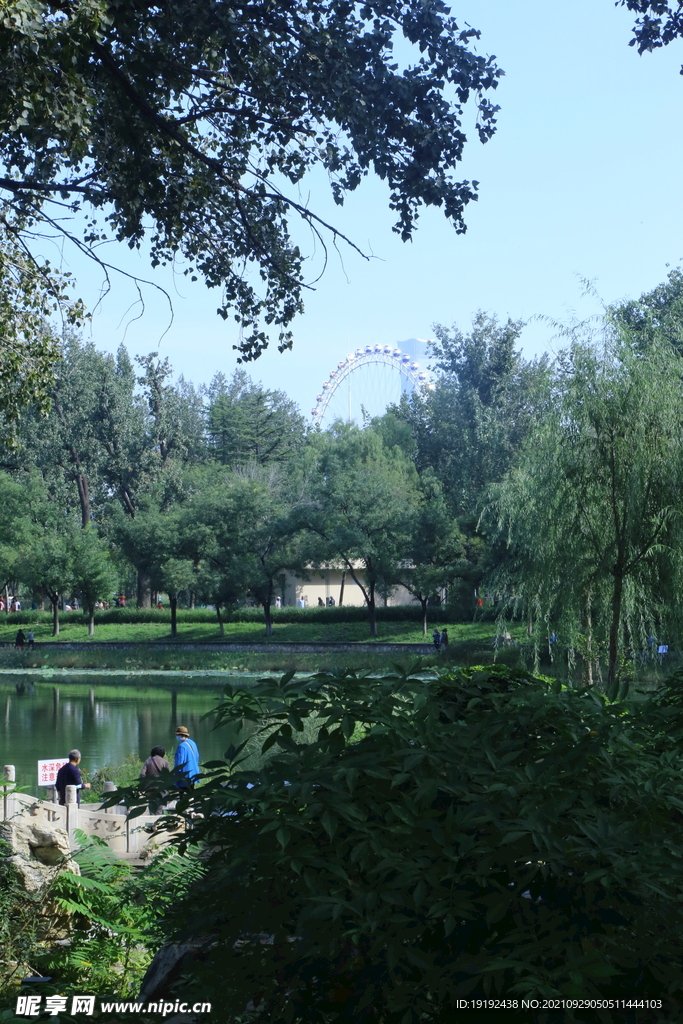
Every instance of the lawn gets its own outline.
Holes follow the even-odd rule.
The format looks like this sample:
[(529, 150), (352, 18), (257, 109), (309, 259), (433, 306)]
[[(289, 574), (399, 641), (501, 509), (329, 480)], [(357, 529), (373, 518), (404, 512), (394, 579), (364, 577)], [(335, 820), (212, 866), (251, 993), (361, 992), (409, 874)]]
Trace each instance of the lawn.
[[(87, 623), (70, 617), (61, 623), (59, 637), (53, 637), (50, 622), (42, 616), (34, 623), (21, 623), (25, 635), (32, 627), (36, 641), (82, 642), (90, 640), (141, 643), (171, 640), (169, 624), (164, 622), (108, 622), (96, 625), (94, 637), (89, 637)], [(271, 640), (286, 642), (372, 642), (368, 622), (337, 622), (303, 621), (291, 623), (275, 623)], [(216, 642), (225, 641), (259, 643), (267, 641), (264, 624), (260, 622), (235, 622), (225, 624), (225, 636), (221, 637), (218, 623), (202, 622), (179, 622), (177, 642)], [(383, 621), (378, 624), (378, 642), (422, 643), (431, 641), (431, 633), (425, 638), (418, 623), (407, 621)], [(449, 643), (474, 642), (487, 646), (492, 643), (495, 632), (494, 624), (485, 622), (448, 624)], [(14, 643), (18, 625), (9, 617), (0, 620), (0, 643)], [(522, 639), (523, 627), (517, 633), (516, 639)]]

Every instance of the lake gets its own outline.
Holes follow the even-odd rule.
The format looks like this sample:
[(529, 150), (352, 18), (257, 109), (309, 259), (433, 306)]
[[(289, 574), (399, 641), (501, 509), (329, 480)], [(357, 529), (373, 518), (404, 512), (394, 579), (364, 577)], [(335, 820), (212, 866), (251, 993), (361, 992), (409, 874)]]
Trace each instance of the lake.
[(224, 727), (214, 732), (211, 720), (201, 718), (219, 703), (228, 676), (203, 676), (184, 683), (181, 673), (128, 676), (103, 673), (71, 676), (68, 670), (47, 678), (37, 674), (0, 674), (0, 765), (14, 764), (17, 772), (17, 785), (33, 795), (46, 796), (45, 787), (37, 786), (37, 760), (65, 757), (73, 747), (82, 752), (82, 767), (90, 774), (107, 765), (120, 765), (131, 754), (145, 761), (154, 745), (164, 746), (171, 765), (176, 744), (175, 728), (184, 724), (198, 745), (202, 762), (219, 758), (235, 738), (234, 732)]

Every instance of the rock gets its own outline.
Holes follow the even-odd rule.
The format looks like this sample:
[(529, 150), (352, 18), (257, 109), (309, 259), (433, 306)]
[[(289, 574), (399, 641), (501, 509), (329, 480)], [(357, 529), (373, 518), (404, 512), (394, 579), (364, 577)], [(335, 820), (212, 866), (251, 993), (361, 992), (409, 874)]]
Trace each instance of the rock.
[(184, 969), (207, 944), (206, 938), (181, 943), (168, 943), (157, 952), (149, 966), (143, 979), (138, 1001), (147, 1003), (161, 999), (171, 999), (172, 985), (179, 980)]
[(51, 828), (43, 824), (21, 821), (7, 821), (0, 824), (0, 839), (9, 846), (9, 855), (0, 858), (0, 866), (5, 866), (26, 893), (36, 893), (47, 883), (52, 881), (59, 872), (66, 870), (80, 875), (80, 867), (71, 859), (68, 836), (65, 830), (58, 828)]

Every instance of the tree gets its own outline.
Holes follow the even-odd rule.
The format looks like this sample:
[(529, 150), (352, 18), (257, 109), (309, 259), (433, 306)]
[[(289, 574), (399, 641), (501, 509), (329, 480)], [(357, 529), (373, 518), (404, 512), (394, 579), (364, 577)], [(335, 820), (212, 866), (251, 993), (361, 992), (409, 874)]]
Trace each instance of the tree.
[[(557, 605), (578, 614), (582, 606), (588, 619), (599, 609), (605, 625), (608, 649), (608, 685), (612, 693), (617, 684), (625, 601), (629, 609), (629, 619), (641, 618), (654, 593), (653, 567), (660, 559), (675, 560), (681, 547), (681, 487), (683, 483), (683, 405), (680, 392), (683, 362), (666, 341), (650, 347), (644, 357), (629, 335), (609, 336), (602, 347), (576, 342), (563, 358), (554, 403), (537, 431), (532, 435), (519, 467), (504, 480), (492, 509), (512, 551), (518, 575), (512, 574), (511, 586), (525, 587), (533, 596), (542, 595), (546, 618)], [(633, 644), (638, 642), (637, 629), (631, 628)]]
[(0, 520), (0, 589), (4, 591), (9, 581), (17, 578), (22, 551), (30, 543), (31, 525), (28, 516), (28, 496), (25, 482), (17, 482), (5, 473), (0, 473), (0, 506), (2, 513)]
[[(97, 244), (110, 235), (134, 248), (149, 242), (153, 266), (183, 256), (185, 273), (223, 291), (218, 312), (226, 318), (232, 310), (244, 334), (238, 346), (242, 359), (255, 358), (267, 344), (266, 329), (277, 329), (280, 349), (291, 345), (287, 325), (301, 308), (303, 255), (291, 234), (289, 219), (296, 215), (318, 236), (342, 237), (301, 200), (285, 195), (286, 184), (295, 186), (309, 169), (319, 166), (328, 174), (336, 203), (356, 187), (371, 167), (387, 184), (401, 237), (411, 238), (421, 206), (440, 205), (457, 230), (464, 231), (463, 209), (476, 195), (477, 183), (452, 179), (464, 148), (463, 107), (474, 94), (479, 138), (484, 143), (494, 132), (496, 108), (486, 96), (502, 74), (492, 59), (477, 55), (470, 45), (479, 33), (458, 27), (440, 0), (377, 0), (364, 6), (320, 0), (293, 5), (281, 1), (266, 8), (181, 0), (154, 6), (137, 0), (88, 5), (42, 0), (12, 0), (4, 5), (0, 26), (0, 58), (4, 86), (0, 103), (0, 182), (7, 217), (13, 213), (26, 241), (39, 224), (68, 233), (59, 215), (61, 204), (102, 215), (108, 227), (92, 221), (76, 244), (98, 258)], [(419, 59), (401, 72), (394, 58), (394, 46), (405, 42), (419, 50)]]
[(73, 537), (73, 556), (72, 579), (74, 591), (81, 596), (83, 607), (87, 613), (89, 626), (88, 631), (90, 636), (94, 635), (94, 619), (96, 602), (104, 599), (108, 599), (118, 582), (117, 577), (111, 562), (108, 546), (101, 539), (91, 524)]
[(187, 494), (179, 494), (171, 487), (158, 486), (143, 497), (134, 517), (129, 517), (119, 511), (115, 521), (115, 533), (124, 554), (135, 567), (139, 574), (145, 574), (154, 588), (167, 592), (171, 611), (171, 637), (177, 637), (177, 604), (180, 590), (191, 589), (195, 576), (195, 565), (186, 553), (191, 544), (186, 534), (189, 526), (183, 501)]
[(400, 447), (386, 448), (379, 432), (370, 428), (362, 431), (356, 427), (337, 424), (334, 430), (318, 438), (317, 463), (311, 491), (311, 503), (305, 511), (306, 522), (322, 541), (319, 553), (332, 561), (340, 561), (360, 589), (368, 610), (371, 634), (377, 636), (376, 599), (381, 588), (388, 592), (395, 583), (399, 566), (405, 559), (408, 546), (410, 511), (417, 502), (416, 475), (414, 467)]
[(43, 590), (51, 603), (53, 616), (53, 636), (58, 636), (60, 631), (59, 612), (59, 604), (62, 597), (71, 591), (74, 581), (73, 563), (74, 547), (68, 529), (63, 532), (46, 532), (42, 537), (34, 536), (32, 545), (23, 552), (24, 556), (20, 568), (20, 578), (29, 583), (34, 590)]
[(301, 449), (305, 438), (305, 423), (296, 405), (284, 392), (266, 390), (253, 382), (243, 371), (237, 370), (229, 382), (222, 374), (217, 374), (210, 386), (207, 427), (210, 450), (216, 459), (225, 465), (234, 466), (251, 462), (262, 464), (287, 461)]
[(501, 479), (513, 463), (527, 433), (542, 409), (546, 398), (547, 358), (526, 362), (516, 347), (523, 327), (523, 322), (509, 320), (501, 325), (495, 316), (480, 312), (475, 316), (470, 334), (464, 334), (455, 325), (450, 329), (437, 325), (431, 350), (435, 372), (434, 389), (415, 396), (410, 404), (402, 403), (401, 412), (412, 425), (416, 446), (416, 461), (420, 470), (430, 466), (441, 481), (447, 498), (459, 518), (476, 521), (476, 514), (488, 486)]
[(222, 632), (221, 607), (236, 603), (243, 595), (251, 594), (264, 609), (267, 637), (272, 635), (272, 605), (281, 576), (288, 570), (304, 573), (308, 554), (302, 543), (303, 531), (299, 513), (302, 499), (302, 484), (297, 473), (282, 471), (279, 466), (263, 467), (251, 463), (237, 472), (211, 470), (212, 481), (207, 487), (198, 489), (188, 510), (193, 557), (200, 566), (200, 580), (212, 595)]
[(396, 578), (420, 604), (422, 611), (422, 623), (423, 635), (427, 636), (427, 610), (429, 601), (442, 589), (447, 588), (460, 573), (465, 561), (464, 538), (453, 515), (448, 508), (438, 481), (432, 471), (426, 471), (420, 480), (419, 499), (409, 511), (409, 537), (404, 556), (397, 568)]
[(59, 314), (62, 326), (80, 323), (84, 312), (80, 303), (69, 302), (69, 275), (61, 275), (53, 270), (47, 261), (32, 256), (16, 225), (0, 210), (0, 414), (4, 423), (5, 441), (15, 442), (14, 434), (22, 409), (33, 403), (43, 415), (49, 409), (49, 389), (53, 379), (54, 366), (59, 356), (59, 337), (52, 322), (55, 313)]
[(683, 13), (679, 0), (674, 3), (669, 0), (618, 0), (618, 3), (641, 16), (637, 19), (634, 30), (634, 36), (629, 45), (637, 47), (640, 54), (657, 49), (668, 44), (683, 35)]
[(233, 607), (248, 594), (251, 580), (253, 552), (251, 545), (251, 531), (255, 515), (253, 489), (247, 481), (223, 470), (216, 471), (213, 465), (209, 472), (201, 471), (193, 475), (192, 492), (187, 509), (187, 518), (192, 527), (187, 531), (189, 553), (197, 568), (197, 590), (216, 610), (221, 636), (224, 635), (223, 609)]

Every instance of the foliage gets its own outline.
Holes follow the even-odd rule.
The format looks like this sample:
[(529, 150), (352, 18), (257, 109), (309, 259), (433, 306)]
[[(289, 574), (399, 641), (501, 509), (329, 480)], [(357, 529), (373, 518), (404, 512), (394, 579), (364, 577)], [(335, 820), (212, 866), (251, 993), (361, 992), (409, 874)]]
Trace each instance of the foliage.
[(83, 318), (82, 305), (69, 301), (69, 276), (57, 273), (45, 259), (34, 257), (22, 236), (22, 222), (9, 215), (6, 209), (0, 209), (0, 414), (2, 418), (4, 441), (12, 446), (16, 443), (16, 426), (23, 408), (33, 403), (44, 415), (50, 407), (49, 390), (59, 352), (59, 339), (51, 320), (56, 312), (61, 316), (62, 326), (80, 323)]
[[(41, 939), (43, 935), (50, 908), (50, 897), (47, 888), (34, 893), (27, 893), (19, 884), (5, 864), (0, 859), (0, 997), (8, 991), (12, 992), (24, 976), (33, 972)], [(8, 856), (12, 850), (4, 841), (0, 841), (0, 858)]]
[(73, 536), (73, 563), (72, 580), (74, 592), (80, 595), (89, 620), (89, 635), (94, 635), (95, 607), (96, 603), (109, 597), (117, 582), (117, 577), (111, 562), (108, 546), (100, 538), (91, 524)]
[[(427, 635), (427, 608), (429, 601), (435, 597), (440, 602), (439, 591), (447, 588), (461, 574), (465, 557), (464, 537), (460, 531), (457, 521), (449, 512), (438, 479), (430, 469), (421, 475), (419, 501), (407, 511), (409, 526), (409, 540), (404, 552), (404, 558), (397, 568), (396, 578), (421, 605), (423, 634)], [(439, 617), (443, 619), (443, 612), (439, 608)]]
[(244, 465), (253, 462), (260, 464), (288, 461), (303, 445), (305, 434), (304, 420), (295, 404), (284, 392), (266, 390), (250, 380), (242, 370), (237, 370), (229, 381), (219, 372), (211, 383), (208, 395), (207, 425), (208, 443), (212, 454), (220, 463), (230, 466)]
[(668, 44), (683, 35), (683, 13), (679, 2), (674, 3), (669, 0), (616, 0), (619, 4), (640, 15), (635, 24), (633, 38), (628, 45), (637, 46), (639, 54), (657, 49)]
[(560, 359), (553, 406), (531, 436), (520, 464), (499, 487), (492, 510), (513, 557), (497, 574), (498, 584), (525, 598), (548, 631), (555, 628), (556, 618), (563, 612), (577, 633), (589, 634), (600, 627), (608, 641), (608, 683), (616, 686), (619, 655), (622, 647), (622, 614), (626, 607), (630, 644), (635, 650), (645, 647), (645, 638), (653, 623), (646, 618), (661, 584), (662, 567), (670, 563), (669, 586), (675, 589), (681, 540), (680, 491), (683, 468), (683, 409), (678, 382), (680, 359), (667, 343), (652, 344), (644, 354), (634, 346), (630, 335), (608, 337), (601, 347), (577, 341)]
[(49, 970), (58, 974), (62, 984), (76, 987), (87, 985), (90, 991), (117, 991), (121, 995), (134, 995), (152, 955), (143, 945), (144, 931), (149, 922), (150, 909), (136, 899), (130, 865), (115, 858), (105, 841), (78, 833), (80, 849), (74, 858), (82, 871), (79, 876), (69, 872), (60, 872), (52, 886), (52, 896), (63, 912), (71, 916), (72, 926), (69, 946), (64, 949), (53, 949), (47, 956)]
[(404, 401), (402, 411), (412, 426), (416, 447), (416, 462), (421, 471), (429, 466), (439, 478), (452, 510), (466, 520), (479, 506), (489, 484), (502, 478), (512, 465), (531, 426), (547, 402), (548, 357), (527, 362), (516, 347), (524, 324), (520, 321), (498, 322), (496, 317), (480, 311), (474, 319), (471, 330), (467, 335), (457, 327), (435, 326), (436, 338), (431, 347), (435, 373), (434, 388), (415, 395), (407, 406)]
[[(76, 244), (97, 259), (98, 243), (111, 236), (136, 248), (148, 241), (153, 266), (183, 258), (183, 272), (222, 290), (218, 313), (235, 316), (243, 333), (238, 347), (243, 359), (256, 357), (267, 344), (266, 330), (276, 327), (281, 349), (291, 343), (286, 327), (301, 307), (303, 254), (291, 232), (290, 217), (297, 217), (318, 236), (330, 231), (335, 242), (341, 236), (303, 202), (284, 193), (318, 166), (329, 176), (333, 197), (339, 205), (372, 168), (387, 184), (400, 235), (409, 240), (423, 205), (441, 206), (458, 231), (464, 231), (463, 207), (476, 196), (476, 182), (452, 180), (464, 148), (463, 108), (473, 94), (478, 137), (484, 142), (493, 134), (496, 109), (484, 93), (495, 88), (502, 72), (471, 45), (477, 30), (459, 28), (440, 0), (378, 0), (364, 6), (316, 0), (297, 5), (279, 3), (259, 11), (233, 3), (171, 1), (158, 7), (133, 0), (66, 5), (50, 0), (13, 0), (4, 4), (0, 27), (0, 57), (5, 83), (0, 111), (3, 204), (28, 222), (67, 232), (59, 216), (60, 202), (96, 215)], [(403, 72), (395, 61), (394, 45), (405, 47), (409, 60)]]
[(91, 789), (81, 791), (81, 802), (100, 802), (103, 798), (105, 781), (114, 782), (118, 788), (132, 785), (139, 777), (143, 762), (134, 754), (130, 754), (125, 760), (123, 764), (111, 765), (104, 765), (91, 775), (82, 770), (83, 777), (91, 783)]
[[(682, 992), (679, 830), (683, 803), (680, 686), (656, 699), (611, 703), (590, 690), (569, 690), (521, 671), (488, 666), (434, 677), (398, 672), (372, 679), (351, 672), (321, 673), (307, 680), (265, 679), (247, 690), (229, 687), (217, 713), (219, 723), (258, 729), (270, 757), (257, 772), (242, 770), (240, 748), (230, 748), (224, 761), (206, 765), (207, 785), (184, 795), (178, 810), (193, 816), (180, 848), (203, 849), (208, 872), (165, 917), (171, 933), (206, 937), (205, 946), (182, 985), (238, 1009), (254, 1001), (258, 1021), (448, 1022), (454, 1018), (457, 997), (622, 998), (625, 991), (655, 993), (664, 1000), (663, 1020), (676, 1015)], [(565, 1009), (563, 1020), (598, 1021), (606, 1019), (600, 1011)], [(128, 797), (136, 805), (150, 796)]]
[[(337, 423), (331, 433), (318, 437), (312, 453), (314, 457), (314, 483), (308, 506), (302, 508), (302, 521), (320, 540), (317, 550), (311, 546), (319, 562), (340, 563), (360, 588), (368, 610), (371, 635), (377, 636), (376, 599), (378, 595), (388, 596), (396, 583), (400, 564), (405, 560), (410, 529), (409, 518), (413, 505), (418, 504), (415, 468), (400, 446), (387, 447), (381, 433), (372, 427), (363, 431), (354, 426)], [(363, 577), (356, 571), (363, 568)]]

